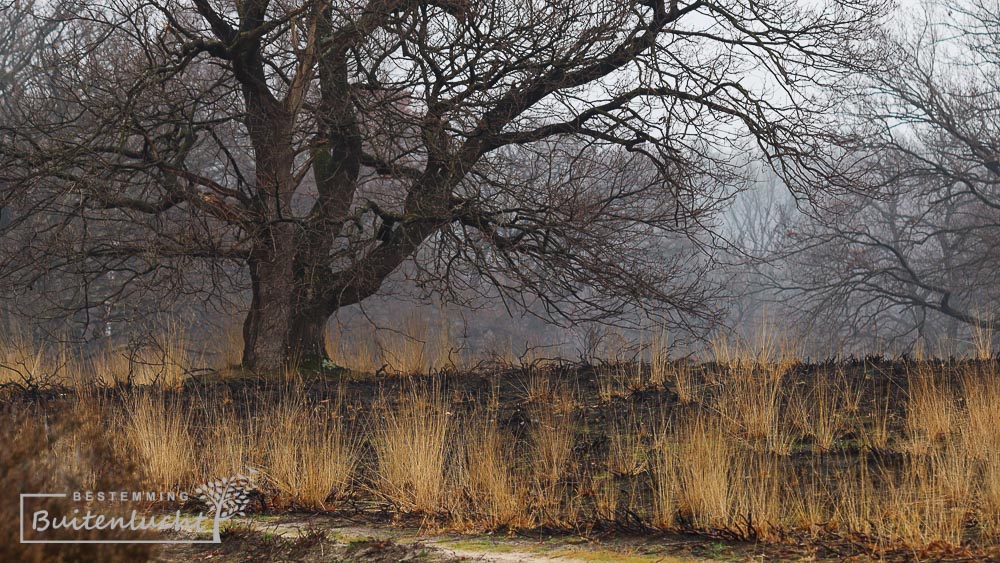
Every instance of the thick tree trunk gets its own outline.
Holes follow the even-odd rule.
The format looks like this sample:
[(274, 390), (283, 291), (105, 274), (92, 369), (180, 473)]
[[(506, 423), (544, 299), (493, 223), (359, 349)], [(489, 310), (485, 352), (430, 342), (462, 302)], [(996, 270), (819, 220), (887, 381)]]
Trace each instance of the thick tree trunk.
[(309, 365), (318, 365), (324, 360), (328, 358), (325, 346), (325, 329), (330, 315), (318, 307), (300, 311), (292, 319), (288, 340), (288, 346), (291, 361)]
[(312, 302), (307, 302), (303, 297), (318, 293), (316, 288), (304, 287), (305, 283), (317, 283), (317, 279), (303, 279), (295, 273), (295, 239), (292, 232), (278, 228), (271, 235), (257, 257), (249, 261), (252, 292), (251, 306), (244, 324), (244, 342), (243, 367), (263, 373), (279, 372), (295, 365), (317, 364), (326, 358), (324, 339), (325, 326), (332, 312)]
[(325, 347), (325, 327), (330, 315), (320, 308), (306, 306), (295, 301), (294, 278), (278, 276), (272, 267), (257, 265), (253, 281), (253, 296), (250, 309), (244, 323), (244, 343), (243, 364), (245, 368), (263, 373), (280, 372), (292, 366), (317, 364), (327, 357)]

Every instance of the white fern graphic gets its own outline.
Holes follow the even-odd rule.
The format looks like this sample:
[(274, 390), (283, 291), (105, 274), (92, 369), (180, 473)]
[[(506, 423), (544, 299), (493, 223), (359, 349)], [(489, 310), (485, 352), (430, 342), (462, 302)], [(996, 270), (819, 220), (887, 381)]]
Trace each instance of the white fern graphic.
[(208, 505), (209, 512), (213, 517), (213, 542), (221, 543), (220, 526), (222, 522), (238, 515), (242, 516), (250, 501), (250, 494), (255, 488), (255, 475), (257, 471), (252, 468), (248, 470), (249, 476), (241, 474), (204, 483), (195, 489), (196, 496)]

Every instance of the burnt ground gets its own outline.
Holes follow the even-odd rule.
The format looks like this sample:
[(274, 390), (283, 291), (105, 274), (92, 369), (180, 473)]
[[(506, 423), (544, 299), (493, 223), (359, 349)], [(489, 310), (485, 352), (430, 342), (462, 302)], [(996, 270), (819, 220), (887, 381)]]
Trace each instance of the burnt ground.
[[(781, 530), (778, 540), (758, 541), (751, 527), (711, 530), (688, 528), (682, 517), (678, 533), (666, 534), (651, 528), (642, 516), (622, 511), (612, 520), (583, 522), (567, 527), (457, 535), (447, 532), (446, 515), (403, 515), (362, 488), (339, 503), (337, 512), (302, 512), (272, 496), (261, 495), (253, 508), (256, 513), (228, 529), (222, 546), (188, 546), (161, 551), (159, 560), (272, 561), (453, 561), (462, 560), (507, 561), (536, 560), (584, 561), (893, 560), (1000, 560), (1000, 552), (979, 544), (973, 535), (961, 548), (935, 544), (921, 550), (828, 531)], [(276, 381), (241, 372), (205, 373), (189, 378), (182, 389), (167, 392), (188, 404), (197, 426), (209, 416), (202, 407), (213, 399), (245, 409), (245, 416), (254, 416), (256, 405), (274, 403), (292, 388), (319, 408), (337, 412), (363, 433), (375, 420), (376, 405), (398, 402), (414, 387), (439, 389), (458, 418), (494, 403), (499, 423), (522, 442), (531, 423), (533, 404), (553, 397), (532, 397), (539, 386), (558, 395), (563, 389), (573, 395), (575, 428), (574, 463), (584, 466), (606, 453), (613, 422), (630, 413), (639, 428), (651, 429), (664, 421), (683, 417), (705, 407), (714, 392), (712, 374), (726, 368), (712, 364), (690, 365), (702, 401), (681, 405), (671, 380), (661, 384), (650, 383), (642, 370), (610, 400), (601, 400), (601, 381), (620, 371), (619, 367), (566, 364), (522, 368), (484, 367), (472, 373), (445, 373), (433, 378), (354, 374), (340, 369), (301, 374), (295, 381)], [(844, 361), (793, 365), (782, 381), (787, 390), (835, 376), (856, 391), (859, 409), (850, 416), (863, 418), (889, 400), (891, 433), (902, 434), (909, 376), (919, 368), (928, 369), (956, 388), (969, 370), (997, 370), (997, 364), (958, 360), (923, 362), (873, 357)], [(819, 456), (824, 473), (854, 462), (883, 467), (899, 464), (903, 454), (892, 447), (880, 452), (862, 448), (858, 437), (849, 430), (843, 432), (832, 450)], [(71, 394), (67, 389), (7, 393), (3, 405), (10, 410), (58, 411)], [(790, 457), (792, 465), (815, 471), (817, 458), (806, 438), (798, 440)], [(129, 389), (104, 390), (109, 401), (118, 401)], [(361, 474), (374, 463), (370, 447), (365, 448)], [(622, 488), (636, 488), (630, 481), (642, 476), (619, 475)]]
[[(566, 364), (519, 368), (482, 368), (473, 373), (446, 373), (432, 379), (369, 376), (345, 372), (311, 373), (297, 383), (309, 398), (322, 405), (342, 404), (341, 412), (358, 427), (368, 426), (376, 403), (392, 403), (404, 397), (413, 387), (438, 388), (457, 416), (472, 413), (489, 401), (496, 405), (499, 424), (522, 442), (532, 423), (532, 410), (537, 402), (553, 401), (566, 391), (573, 396), (576, 435), (573, 456), (580, 469), (607, 453), (610, 435), (624, 418), (631, 418), (639, 432), (650, 432), (665, 420), (683, 418), (711, 403), (714, 390), (713, 375), (726, 367), (713, 364), (689, 365), (700, 400), (683, 406), (669, 377), (662, 385), (648, 382), (648, 367)], [(748, 560), (753, 559), (840, 560), (845, 558), (895, 560), (983, 560), (998, 554), (977, 546), (973, 536), (964, 549), (935, 544), (922, 550), (829, 532), (782, 531), (779, 541), (758, 542), (751, 527), (720, 530), (691, 529), (689, 534), (665, 534), (650, 528), (641, 516), (621, 511), (613, 521), (585, 522), (566, 528), (502, 533), (499, 549), (474, 549), (469, 553), (447, 547), (447, 537), (429, 535), (430, 541), (413, 538), (430, 557), (479, 557), (485, 560), (549, 559), (554, 551), (563, 559), (595, 560), (690, 560)], [(786, 397), (792, 395), (795, 387), (833, 379), (850, 388), (858, 400), (857, 411), (846, 415), (863, 419), (888, 402), (890, 433), (902, 435), (910, 375), (919, 371), (930, 371), (948, 385), (957, 388), (970, 370), (996, 370), (996, 364), (957, 360), (920, 362), (874, 356), (835, 362), (793, 364), (783, 379)], [(863, 447), (849, 424), (831, 450), (819, 456), (820, 464), (807, 438), (798, 440), (791, 455), (791, 464), (805, 471), (820, 471), (832, 479), (837, 469), (863, 462), (873, 467), (890, 468), (901, 464), (904, 453), (891, 447), (877, 452)], [(427, 525), (428, 519), (401, 517), (379, 501), (360, 496), (349, 500), (350, 510), (339, 514), (314, 516), (329, 529), (360, 524), (370, 530), (393, 531), (368, 547), (400, 550), (400, 537)], [(241, 373), (234, 377), (209, 377), (189, 383), (201, 395), (219, 393), (233, 398), (283, 392), (283, 388)], [(602, 382), (630, 369), (633, 374), (609, 400), (600, 399)], [(617, 475), (622, 490), (635, 489), (631, 480), (647, 482), (642, 476)], [(481, 536), (473, 536), (459, 545), (481, 546)], [(566, 552), (565, 543), (586, 545), (590, 552), (577, 546)], [(496, 550), (516, 554), (497, 559)], [(375, 463), (369, 458), (362, 465)]]

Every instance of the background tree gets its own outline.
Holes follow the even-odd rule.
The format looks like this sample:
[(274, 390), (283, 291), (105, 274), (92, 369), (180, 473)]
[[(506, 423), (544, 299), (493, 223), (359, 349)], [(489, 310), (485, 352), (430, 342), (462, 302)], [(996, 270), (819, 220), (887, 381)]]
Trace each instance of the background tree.
[(962, 324), (993, 330), (1000, 328), (997, 312), (1000, 302), (996, 279), (1000, 266), (1000, 161), (1000, 18), (995, 1), (934, 4), (897, 34), (892, 53), (897, 65), (888, 72), (868, 73), (857, 87), (857, 122), (866, 142), (855, 149), (870, 156), (870, 182), (881, 186), (878, 198), (850, 197), (831, 204), (827, 211), (786, 226), (785, 250), (792, 254), (791, 280), (783, 284), (786, 290), (803, 292), (809, 317), (836, 316), (845, 326), (880, 332), (884, 339), (921, 335), (930, 344), (942, 338), (954, 341)]
[(420, 283), (446, 294), (471, 278), (554, 319), (606, 320), (640, 308), (672, 321), (706, 314), (704, 289), (690, 271), (691, 257), (649, 253), (658, 240), (699, 239), (717, 208), (735, 190), (751, 149), (769, 161), (793, 190), (808, 191), (819, 176), (831, 187), (853, 185), (821, 141), (829, 132), (833, 101), (818, 94), (820, 88), (876, 63), (878, 18), (887, 8), (882, 0), (620, 1), (485, 2), (388, 0), (309, 1), (113, 0), (62, 6), (67, 24), (92, 29), (47, 59), (45, 80), (18, 101), (17, 118), (2, 134), (6, 199), (16, 205), (15, 220), (4, 231), (11, 253), (0, 272), (13, 289), (66, 273), (78, 280), (77, 307), (87, 310), (107, 302), (90, 294), (93, 279), (115, 273), (114, 292), (169, 288), (175, 293), (236, 291), (245, 277), (253, 295), (244, 326), (244, 365), (275, 370), (291, 359), (322, 357), (325, 322), (338, 308), (364, 301), (409, 261)]

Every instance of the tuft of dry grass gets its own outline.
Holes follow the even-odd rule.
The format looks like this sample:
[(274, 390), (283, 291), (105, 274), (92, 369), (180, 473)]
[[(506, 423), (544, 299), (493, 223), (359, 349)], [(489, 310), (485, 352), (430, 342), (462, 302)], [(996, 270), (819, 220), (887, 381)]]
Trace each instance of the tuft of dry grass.
[(527, 366), (521, 370), (522, 374), (520, 381), (518, 383), (523, 401), (529, 404), (541, 404), (550, 403), (556, 396), (558, 392), (558, 387), (554, 381), (546, 374), (542, 368), (531, 366)]
[(961, 440), (967, 453), (974, 458), (980, 460), (986, 459), (991, 453), (1000, 449), (1000, 395), (1000, 375), (993, 369), (968, 369), (963, 375), (961, 390), (964, 407), (960, 427)]
[(811, 438), (813, 453), (825, 453), (832, 450), (846, 426), (844, 416), (846, 409), (846, 395), (837, 383), (829, 381), (825, 374), (820, 374), (814, 379), (806, 393), (793, 395), (791, 402), (795, 423), (805, 437)]
[(667, 425), (664, 421), (658, 428), (651, 453), (652, 499), (652, 526), (661, 529), (668, 529), (674, 526), (676, 522), (677, 506), (677, 462), (673, 445), (670, 439)]
[(328, 413), (319, 410), (295, 391), (285, 394), (281, 401), (267, 416), (264, 442), (266, 449), (266, 475), (281, 496), (294, 505), (309, 509), (330, 509), (328, 500), (340, 498), (347, 493), (359, 459), (359, 449), (356, 441), (342, 423), (338, 406)]
[[(891, 412), (890, 408), (892, 402), (890, 393), (886, 390), (873, 402), (873, 406), (866, 418), (856, 417), (856, 430), (862, 447), (873, 451), (885, 451), (889, 449), (892, 437), (890, 430)], [(876, 396), (880, 394), (873, 391), (871, 395)]]
[(559, 510), (564, 494), (563, 478), (567, 473), (574, 443), (573, 422), (572, 414), (559, 412), (549, 404), (532, 409), (532, 425), (530, 431), (530, 440), (531, 448), (528, 457), (532, 462), (532, 476), (534, 500), (541, 519), (553, 522), (558, 521)]
[(883, 467), (874, 476), (867, 463), (859, 463), (838, 475), (838, 502), (834, 520), (845, 530), (877, 539), (883, 546), (900, 542), (913, 549), (922, 549), (932, 546), (958, 546), (962, 544), (965, 525), (972, 510), (972, 498), (974, 475), (970, 461), (958, 445), (951, 444), (924, 455), (909, 454), (905, 457), (902, 467), (895, 469)]
[(901, 476), (895, 479), (890, 479), (887, 488), (887, 512), (879, 520), (882, 535), (904, 541), (908, 545), (921, 548), (933, 545), (962, 546), (964, 525), (971, 510), (971, 498), (972, 472), (969, 460), (958, 447), (950, 445), (927, 456), (909, 456)]
[(971, 332), (975, 357), (978, 361), (988, 361), (994, 359), (993, 342), (993, 329), (992, 325), (984, 323), (973, 323), (971, 326)]
[(398, 408), (390, 408), (386, 402), (377, 410), (382, 419), (373, 436), (378, 465), (375, 480), (376, 491), (404, 512), (434, 514), (444, 510), (447, 498), (446, 471), (449, 439), (452, 433), (451, 415), (448, 403), (440, 386), (436, 384), (426, 388), (411, 387), (409, 394)]
[(673, 380), (678, 402), (683, 405), (699, 402), (698, 387), (694, 371), (687, 361), (674, 365), (673, 374)]
[(782, 508), (781, 486), (782, 480), (778, 458), (770, 454), (762, 454), (749, 451), (740, 451), (735, 454), (732, 468), (730, 497), (731, 527), (740, 531), (744, 537), (764, 539), (773, 539), (781, 528)]
[(620, 497), (620, 487), (612, 473), (606, 473), (600, 477), (593, 479), (592, 487), (594, 496), (594, 506), (595, 516), (598, 521), (613, 522), (618, 520)]
[(633, 406), (629, 405), (628, 410), (624, 416), (624, 420), (617, 418), (612, 420), (609, 437), (609, 449), (607, 462), (608, 468), (613, 474), (635, 477), (643, 473), (648, 469), (648, 459), (645, 442), (646, 430), (643, 426)]
[(641, 363), (637, 362), (620, 362), (615, 365), (614, 370), (614, 378), (618, 381), (617, 385), (621, 392), (622, 396), (643, 391), (649, 386), (648, 374), (644, 371)]
[(625, 392), (621, 385), (621, 381), (613, 370), (603, 366), (595, 370), (595, 377), (598, 388), (598, 396), (601, 402), (606, 403), (610, 403), (617, 397), (625, 396)]
[(718, 376), (714, 407), (732, 433), (752, 443), (779, 444), (786, 441), (776, 433), (781, 432), (782, 374), (772, 370), (738, 366), (734, 369), (723, 370)]
[(986, 458), (981, 462), (981, 472), (975, 491), (978, 500), (977, 513), (977, 520), (983, 534), (993, 540), (1000, 538), (1000, 450), (994, 449), (987, 452)]
[(676, 474), (679, 485), (678, 504), (680, 512), (689, 516), (700, 525), (709, 527), (725, 525), (730, 509), (730, 479), (735, 459), (733, 445), (727, 437), (722, 426), (716, 418), (703, 415), (697, 415), (692, 418), (681, 422), (675, 434), (676, 450)]
[(235, 412), (227, 402), (219, 399), (213, 399), (204, 407), (209, 419), (201, 437), (199, 455), (202, 461), (202, 481), (221, 477), (246, 473), (247, 468), (261, 465), (263, 448), (261, 431), (254, 418), (241, 416)]
[(528, 512), (528, 488), (519, 477), (512, 462), (516, 458), (513, 440), (501, 432), (494, 418), (478, 413), (473, 413), (464, 433), (462, 442), (463, 452), (461, 467), (462, 472), (458, 479), (471, 502), (470, 510), (475, 518), (489, 528), (505, 527), (522, 528), (531, 526), (534, 522)]
[(876, 487), (871, 470), (867, 462), (849, 465), (835, 473), (836, 503), (831, 521), (834, 526), (847, 532), (869, 537), (873, 535), (876, 520), (882, 517), (884, 511), (880, 508), (884, 502), (884, 494)]
[(954, 429), (955, 404), (951, 390), (942, 379), (926, 368), (921, 368), (915, 372), (908, 373), (908, 392), (905, 425), (911, 452), (917, 454), (926, 453), (936, 443), (946, 440)]
[(146, 392), (139, 392), (126, 397), (124, 404), (125, 412), (119, 427), (141, 461), (141, 465), (150, 485), (159, 490), (170, 490), (190, 484), (196, 472), (195, 445), (191, 432), (190, 410), (177, 398)]
[(823, 525), (830, 521), (833, 516), (834, 504), (834, 499), (827, 482), (815, 466), (805, 469), (791, 479), (783, 480), (783, 501), (782, 512), (785, 518), (794, 528), (808, 531), (814, 535), (818, 535)]
[(669, 355), (669, 337), (664, 327), (654, 331), (651, 339), (649, 351), (649, 380), (651, 384), (663, 386), (667, 383), (671, 363)]

